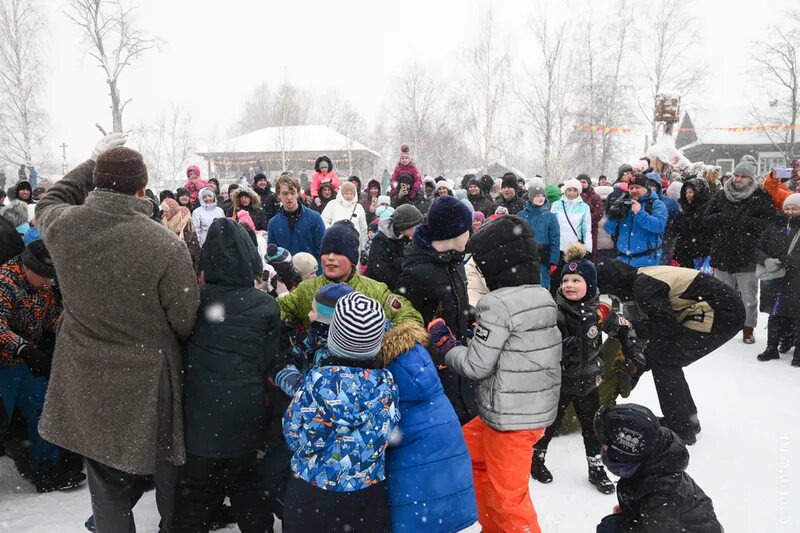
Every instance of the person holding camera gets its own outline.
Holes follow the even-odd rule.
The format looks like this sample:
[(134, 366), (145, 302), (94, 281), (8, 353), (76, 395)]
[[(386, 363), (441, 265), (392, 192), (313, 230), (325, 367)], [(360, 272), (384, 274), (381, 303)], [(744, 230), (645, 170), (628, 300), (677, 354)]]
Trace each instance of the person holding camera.
[(609, 207), (608, 218), (604, 226), (605, 231), (611, 235), (616, 247), (618, 259), (626, 264), (636, 267), (659, 265), (662, 252), (662, 243), (667, 223), (668, 215), (666, 207), (656, 194), (649, 189), (647, 178), (642, 174), (636, 174), (628, 181), (628, 192), (613, 200)]
[(788, 183), (793, 179), (800, 182), (800, 161), (793, 160), (790, 167), (779, 167), (772, 170), (766, 177), (764, 184), (764, 190), (769, 194), (778, 210), (782, 209), (784, 200), (794, 192), (788, 187)]

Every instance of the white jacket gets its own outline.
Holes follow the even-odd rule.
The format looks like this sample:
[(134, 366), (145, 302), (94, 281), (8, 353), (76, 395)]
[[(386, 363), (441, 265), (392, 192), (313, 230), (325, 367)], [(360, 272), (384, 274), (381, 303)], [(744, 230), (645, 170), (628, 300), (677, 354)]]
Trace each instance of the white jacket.
[(555, 202), (551, 208), (551, 212), (555, 213), (559, 224), (560, 232), (560, 251), (565, 251), (570, 244), (579, 240), (585, 244), (587, 250), (592, 250), (593, 239), (590, 207), (579, 197), (574, 200), (570, 200), (563, 198)]
[(211, 204), (202, 204), (193, 211), (192, 215), (192, 219), (196, 232), (200, 246), (203, 246), (208, 230), (215, 219), (225, 217), (224, 211), (219, 207), (217, 206), (216, 201)]
[(326, 229), (336, 222), (343, 220), (350, 220), (358, 231), (360, 239), (360, 250), (363, 249), (367, 241), (368, 228), (364, 208), (358, 203), (357, 198), (347, 202), (341, 195), (328, 203), (321, 215), (326, 227)]

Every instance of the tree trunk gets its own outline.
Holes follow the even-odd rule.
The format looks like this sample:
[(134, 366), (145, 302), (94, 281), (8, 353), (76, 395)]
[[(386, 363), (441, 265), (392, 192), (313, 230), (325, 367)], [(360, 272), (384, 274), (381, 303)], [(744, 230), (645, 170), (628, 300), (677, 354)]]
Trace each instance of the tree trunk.
[(122, 117), (122, 111), (119, 92), (116, 80), (107, 80), (110, 90), (112, 118), (112, 132), (123, 132)]

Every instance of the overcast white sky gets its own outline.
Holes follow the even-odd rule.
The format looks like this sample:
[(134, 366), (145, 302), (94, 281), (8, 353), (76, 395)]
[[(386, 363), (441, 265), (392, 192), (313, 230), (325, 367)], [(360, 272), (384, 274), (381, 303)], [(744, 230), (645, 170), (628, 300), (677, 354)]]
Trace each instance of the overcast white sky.
[[(262, 79), (274, 86), (285, 80), (317, 93), (336, 86), (344, 97), (355, 103), (369, 121), (374, 120), (394, 81), (411, 64), (416, 63), (439, 72), (448, 72), (455, 63), (457, 51), (472, 41), (479, 30), (478, 18), (492, 6), (498, 32), (508, 41), (516, 55), (526, 52), (515, 48), (519, 34), (534, 14), (543, 10), (569, 17), (589, 1), (405, 0), (399, 3), (370, 0), (325, 1), (249, 0), (138, 0), (136, 16), (140, 28), (164, 41), (160, 50), (148, 53), (134, 67), (126, 71), (120, 81), (123, 98), (135, 98), (125, 111), (126, 129), (138, 121), (150, 121), (175, 101), (191, 111), (196, 135), (204, 138), (215, 128), (222, 133), (240, 116), (242, 103)], [(94, 122), (110, 126), (109, 101), (103, 75), (88, 55), (78, 30), (63, 16), (68, 0), (43, 0), (50, 30), (43, 43), (46, 83), (43, 103), (50, 116), (49, 145), (60, 155), (59, 143), (68, 143), (68, 161), (72, 166), (86, 157), (99, 135)], [(763, 37), (769, 25), (779, 21), (782, 13), (797, 2), (790, 0), (768, 0), (758, 4), (739, 0), (698, 0), (689, 3), (700, 21), (702, 42), (697, 51), (709, 66), (710, 80), (694, 99), (713, 107), (741, 107), (747, 104), (745, 89), (753, 84), (752, 74), (747, 73), (751, 39)], [(593, 1), (595, 12), (610, 8), (612, 1)]]

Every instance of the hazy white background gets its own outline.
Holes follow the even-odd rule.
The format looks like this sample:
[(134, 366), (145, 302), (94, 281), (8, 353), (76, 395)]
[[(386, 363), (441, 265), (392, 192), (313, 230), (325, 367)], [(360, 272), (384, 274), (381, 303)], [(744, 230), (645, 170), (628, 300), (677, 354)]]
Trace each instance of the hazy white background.
[[(238, 120), (244, 100), (262, 79), (275, 88), (284, 80), (318, 94), (333, 86), (356, 105), (371, 126), (390, 96), (393, 81), (414, 63), (446, 76), (457, 75), (459, 51), (469, 45), (481, 29), (478, 24), (482, 14), (491, 7), (495, 18), (495, 32), (505, 39), (516, 57), (535, 52), (525, 31), (532, 18), (546, 9), (554, 17), (574, 17), (591, 2), (579, 1), (406, 0), (402, 2), (351, 0), (343, 2), (312, 0), (297, 1), (213, 0), (137, 0), (137, 24), (150, 35), (164, 40), (160, 50), (149, 52), (121, 76), (120, 85), (123, 98), (134, 98), (125, 111), (125, 127), (151, 120), (174, 102), (182, 105), (192, 113), (194, 134), (201, 140), (216, 130), (223, 139), (228, 128)], [(99, 135), (94, 122), (110, 125), (109, 101), (103, 75), (90, 57), (78, 29), (64, 17), (65, 0), (44, 0), (49, 32), (43, 44), (46, 86), (42, 104), (50, 114), (49, 146), (60, 156), (59, 144), (66, 141), (69, 164), (81, 162)], [(753, 76), (748, 73), (752, 39), (763, 39), (769, 25), (780, 22), (784, 10), (797, 5), (791, 0), (769, 0), (756, 3), (739, 0), (700, 0), (689, 2), (700, 23), (700, 41), (696, 51), (703, 59), (710, 73), (702, 89), (687, 102), (722, 107), (747, 105), (747, 97), (756, 98)], [(641, 147), (646, 128), (631, 133), (632, 143)], [(594, 1), (591, 6), (598, 13), (612, 6), (612, 2)], [(630, 43), (650, 38), (642, 31)]]

